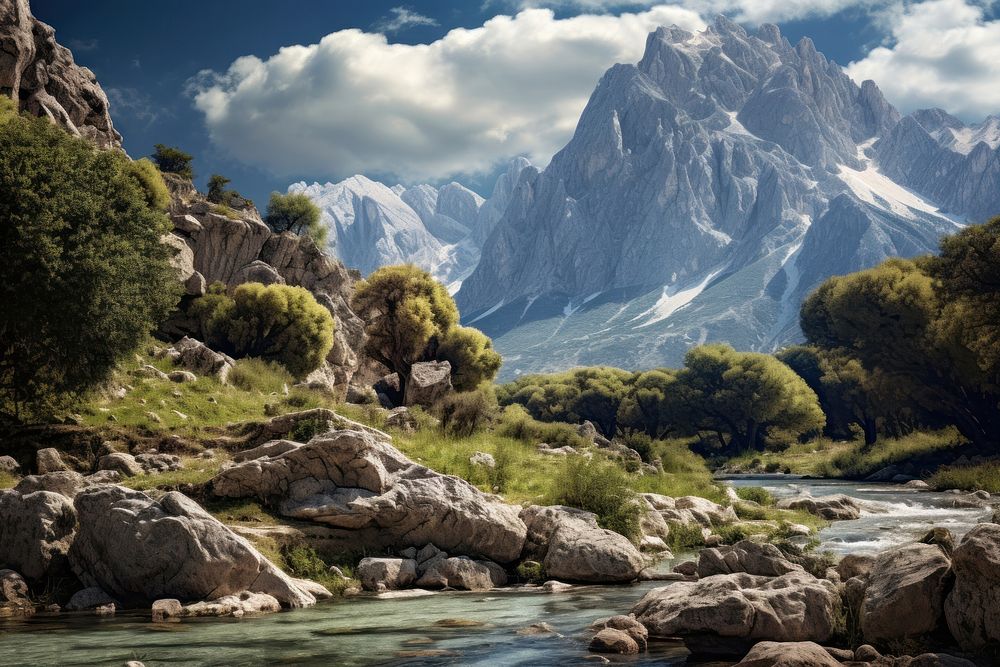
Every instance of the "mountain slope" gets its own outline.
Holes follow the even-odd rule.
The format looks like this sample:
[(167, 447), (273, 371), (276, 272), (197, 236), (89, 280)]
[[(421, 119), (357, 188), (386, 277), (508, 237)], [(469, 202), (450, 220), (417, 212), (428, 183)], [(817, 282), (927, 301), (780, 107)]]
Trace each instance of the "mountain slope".
[(367, 274), (384, 265), (412, 262), (427, 270), (455, 291), (477, 264), (482, 244), (505, 210), (520, 173), (529, 164), (522, 157), (511, 162), (506, 172), (500, 176), (490, 199), (486, 200), (458, 183), (450, 183), (439, 188), (428, 185), (419, 185), (408, 188), (398, 185), (391, 188), (359, 174), (335, 184), (297, 183), (289, 186), (288, 191), (306, 193), (321, 209), (324, 222), (330, 230), (330, 245), (341, 260)]
[(662, 27), (650, 35), (640, 63), (614, 66), (603, 76), (581, 117), (574, 136), (544, 172), (525, 168), (505, 213), (483, 247), (480, 262), (456, 296), (466, 321), (491, 334), (505, 358), (504, 376), (598, 362), (636, 368), (678, 363), (691, 344), (724, 340), (741, 349), (769, 350), (798, 339), (797, 308), (806, 294), (826, 277), (865, 268), (893, 255), (909, 256), (932, 251), (941, 235), (955, 230), (964, 220), (985, 217), (984, 193), (994, 182), (996, 151), (987, 143), (976, 144), (965, 156), (954, 149), (968, 141), (997, 136), (989, 122), (971, 129), (956, 121), (940, 141), (913, 116), (902, 119), (871, 81), (856, 85), (839, 66), (825, 59), (806, 38), (793, 47), (774, 26), (763, 26), (752, 35), (722, 17), (700, 34)]

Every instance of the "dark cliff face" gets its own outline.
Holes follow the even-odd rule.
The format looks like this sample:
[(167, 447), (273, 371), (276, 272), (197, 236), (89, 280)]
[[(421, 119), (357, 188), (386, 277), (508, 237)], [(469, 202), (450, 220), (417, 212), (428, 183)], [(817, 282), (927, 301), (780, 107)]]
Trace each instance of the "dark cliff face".
[[(744, 349), (768, 350), (799, 338), (797, 311), (803, 297), (827, 276), (865, 268), (891, 255), (909, 256), (934, 250), (939, 236), (957, 229), (956, 220), (977, 217), (972, 194), (952, 205), (881, 166), (905, 163), (911, 141), (890, 149), (888, 138), (905, 122), (872, 81), (858, 85), (805, 39), (793, 46), (771, 25), (750, 33), (721, 17), (701, 34), (663, 27), (649, 35), (644, 56), (637, 65), (615, 65), (601, 78), (570, 141), (543, 172), (523, 172), (505, 212), (483, 247), (480, 263), (456, 296), (465, 320), (493, 335), (506, 360), (503, 374), (563, 368), (577, 364), (606, 363), (634, 367), (677, 364), (691, 344), (722, 340)], [(970, 155), (965, 162), (978, 158), (989, 174), (991, 157)], [(933, 152), (943, 148), (929, 138)]]
[(121, 148), (121, 137), (112, 125), (107, 97), (90, 70), (75, 63), (71, 52), (56, 41), (54, 29), (32, 17), (27, 0), (0, 0), (0, 92), (17, 102), (20, 109), (56, 122), (73, 134), (87, 138), (101, 148)]

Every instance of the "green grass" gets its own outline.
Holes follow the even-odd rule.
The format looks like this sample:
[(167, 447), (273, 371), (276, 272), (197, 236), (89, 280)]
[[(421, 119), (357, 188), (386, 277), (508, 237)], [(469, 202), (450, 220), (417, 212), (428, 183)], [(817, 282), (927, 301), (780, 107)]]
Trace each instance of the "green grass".
[(218, 473), (224, 460), (222, 456), (218, 455), (212, 459), (190, 458), (183, 460), (183, 467), (179, 470), (153, 474), (145, 474), (123, 479), (120, 483), (126, 487), (142, 491), (160, 488), (174, 489), (183, 485), (200, 485), (206, 483)]
[[(275, 562), (279, 564), (285, 572), (295, 577), (307, 579), (320, 583), (336, 595), (340, 595), (349, 587), (357, 583), (353, 578), (353, 568), (345, 563), (331, 563), (324, 560), (313, 548), (303, 545), (282, 548), (280, 552), (281, 558)], [(335, 574), (330, 572), (330, 567), (334, 564), (338, 565), (348, 579), (342, 578)]]
[(1000, 493), (1000, 462), (990, 462), (978, 465), (945, 467), (938, 470), (927, 482), (937, 490), (958, 489), (970, 491), (983, 490), (993, 493)]
[(768, 491), (762, 487), (739, 487), (735, 489), (736, 494), (740, 499), (757, 503), (764, 506), (769, 506), (774, 505), (775, 501), (774, 496)]
[(867, 476), (886, 466), (905, 462), (919, 456), (959, 447), (965, 443), (954, 429), (949, 428), (938, 431), (926, 432), (916, 432), (900, 438), (882, 438), (866, 452), (861, 441), (847, 442), (821, 438), (805, 443), (797, 443), (780, 452), (772, 451), (746, 454), (728, 460), (729, 466), (744, 470), (783, 470), (796, 474), (834, 478), (855, 478)]
[(20, 479), (16, 476), (6, 472), (0, 471), (0, 489), (8, 489), (14, 487)]
[[(85, 425), (98, 427), (111, 425), (144, 429), (151, 432), (167, 432), (196, 437), (203, 429), (223, 427), (230, 423), (267, 419), (269, 412), (288, 412), (319, 407), (334, 407), (334, 401), (324, 393), (303, 388), (292, 388), (287, 396), (282, 392), (289, 376), (281, 370), (255, 360), (240, 360), (233, 372), (233, 382), (225, 386), (212, 377), (199, 376), (195, 382), (181, 383), (143, 376), (136, 371), (146, 363), (166, 373), (177, 369), (169, 359), (156, 359), (144, 355), (141, 361), (134, 359), (122, 364), (108, 385), (114, 387), (128, 385), (133, 387), (122, 400), (106, 394), (93, 395), (80, 409)], [(159, 422), (149, 416), (152, 411), (160, 418)], [(175, 410), (185, 415), (187, 419), (175, 414)]]

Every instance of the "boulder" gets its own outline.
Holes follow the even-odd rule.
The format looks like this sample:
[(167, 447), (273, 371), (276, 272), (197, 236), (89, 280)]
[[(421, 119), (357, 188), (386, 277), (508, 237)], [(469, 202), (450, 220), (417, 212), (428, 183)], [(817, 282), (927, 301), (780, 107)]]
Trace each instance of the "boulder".
[(529, 506), (519, 513), (528, 530), (523, 557), (542, 562), (547, 575), (562, 580), (593, 583), (621, 583), (634, 581), (645, 566), (644, 558), (628, 539), (617, 533), (599, 527), (596, 515), (578, 509), (561, 506)]
[(903, 486), (911, 490), (926, 491), (932, 490), (932, 487), (926, 482), (922, 480), (918, 479), (908, 481)]
[(66, 470), (44, 474), (27, 476), (21, 479), (15, 487), (16, 491), (23, 495), (29, 494), (38, 491), (47, 491), (60, 494), (71, 499), (83, 488), (88, 485), (88, 479), (76, 472)]
[(135, 459), (146, 473), (157, 473), (178, 470), (183, 467), (183, 463), (179, 456), (170, 454), (152, 453), (137, 454)]
[(639, 646), (635, 640), (627, 632), (611, 628), (604, 628), (597, 632), (589, 644), (589, 650), (593, 652), (629, 655), (638, 654), (640, 650)]
[(451, 376), (451, 364), (447, 361), (433, 361), (429, 362), (419, 362), (412, 365), (405, 389), (405, 405), (410, 406), (418, 405), (428, 407), (433, 406), (445, 396), (452, 391)]
[(413, 432), (418, 428), (418, 424), (414, 415), (404, 406), (391, 409), (387, 414), (385, 420), (386, 427), (399, 429), (405, 432)]
[(186, 336), (172, 346), (178, 354), (174, 359), (175, 363), (198, 375), (213, 377), (219, 380), (222, 384), (226, 384), (229, 373), (235, 364), (235, 360), (228, 356), (213, 350), (203, 343), (195, 339)]
[(840, 667), (841, 662), (835, 659), (820, 645), (810, 641), (794, 642), (779, 642), (768, 641), (757, 643), (738, 665), (744, 667)]
[[(741, 573), (712, 576), (692, 582), (677, 582), (648, 592), (632, 609), (636, 619), (648, 629), (651, 636), (662, 637), (706, 638), (710, 650), (725, 651), (746, 651), (750, 643), (762, 640), (789, 642), (828, 640), (834, 633), (840, 597), (835, 584), (803, 572), (792, 572), (776, 577), (766, 577)], [(712, 650), (711, 643), (721, 638), (740, 642), (719, 642)]]
[(394, 590), (405, 588), (413, 584), (417, 577), (416, 561), (411, 559), (387, 558), (375, 558), (370, 557), (362, 559), (356, 570), (356, 575), (365, 590), (373, 591)]
[(801, 496), (779, 500), (775, 506), (780, 509), (797, 509), (806, 511), (828, 521), (841, 520), (852, 520), (860, 518), (860, 508), (854, 500), (848, 496), (841, 494), (821, 497)]
[(945, 602), (945, 618), (952, 635), (963, 649), (973, 651), (1000, 645), (1000, 524), (984, 523), (978, 525), (966, 534), (952, 554), (952, 567), (954, 575), (954, 585)]
[(720, 574), (743, 573), (766, 576), (778, 576), (791, 572), (804, 571), (802, 566), (789, 561), (776, 546), (768, 543), (759, 543), (744, 539), (734, 545), (702, 549), (699, 553), (697, 573), (700, 578)]
[(244, 591), (237, 594), (224, 596), (213, 600), (199, 602), (183, 606), (180, 611), (179, 617), (229, 617), (240, 618), (251, 615), (258, 615), (277, 612), (281, 610), (281, 605), (276, 598), (267, 594)]
[(175, 370), (167, 374), (167, 378), (171, 381), (177, 383), (189, 383), (197, 381), (197, 377), (193, 372), (182, 370)]
[(106, 470), (115, 471), (126, 477), (130, 477), (144, 473), (143, 467), (131, 454), (120, 452), (114, 452), (103, 456), (98, 460), (97, 469), (100, 471)]
[(0, 456), (0, 473), (16, 474), (20, 472), (20, 464), (12, 457), (8, 455)]
[(724, 525), (738, 520), (735, 510), (729, 506), (722, 506), (707, 499), (695, 496), (685, 496), (674, 499), (670, 497), (652, 493), (643, 493), (642, 498), (646, 504), (648, 512), (655, 513), (666, 523), (679, 523), (685, 525), (697, 524), (709, 528), (715, 525)]
[(966, 494), (957, 494), (949, 497), (947, 503), (950, 507), (961, 508), (976, 509), (989, 507), (991, 495), (985, 491), (977, 491)]
[(98, 586), (124, 603), (146, 604), (161, 598), (200, 601), (249, 591), (270, 594), (287, 607), (300, 607), (315, 604), (315, 598), (258, 552), (246, 539), (238, 536), (193, 501), (179, 492), (169, 492), (156, 501), (143, 493), (115, 486), (99, 486), (79, 492), (74, 503), (79, 520), (79, 528), (69, 553), (70, 562), (79, 579), (87, 586)]
[(183, 607), (180, 601), (176, 599), (161, 599), (153, 602), (151, 609), (152, 622), (162, 622), (172, 618), (179, 618), (183, 612)]
[(954, 536), (947, 528), (941, 527), (934, 527), (923, 536), (919, 541), (924, 544), (936, 545), (947, 555), (951, 555), (954, 549), (955, 543)]
[(80, 611), (98, 609), (96, 608), (111, 606), (118, 607), (118, 602), (98, 587), (88, 587), (77, 592), (70, 598), (65, 608), (69, 611)]
[(32, 615), (35, 610), (29, 596), (29, 587), (21, 575), (11, 569), (0, 569), (0, 619), (7, 617)]
[(852, 554), (843, 557), (838, 563), (835, 568), (842, 581), (846, 581), (854, 577), (861, 576), (867, 577), (873, 567), (875, 560), (875, 556), (865, 555), (856, 555)]
[(469, 459), (470, 464), (474, 466), (479, 466), (491, 469), (496, 468), (496, 461), (491, 454), (483, 452), (475, 452)]
[(72, 502), (64, 495), (47, 491), (24, 493), (16, 490), (0, 491), (0, 567), (12, 569), (29, 579), (38, 580), (50, 573), (61, 574), (66, 567), (66, 556), (72, 542), (77, 518)]
[(437, 588), (446, 587), (474, 591), (485, 591), (506, 584), (507, 579), (505, 571), (495, 564), (487, 561), (475, 561), (466, 557), (450, 557), (437, 559), (427, 566), (422, 565), (421, 577), (416, 581), (416, 585), (423, 588)]
[(222, 471), (211, 482), (212, 493), (219, 497), (277, 499), (280, 512), (289, 517), (317, 522), (342, 530), (345, 546), (399, 549), (433, 543), (452, 553), (484, 558), (506, 564), (519, 558), (527, 529), (518, 517), (518, 509), (483, 493), (460, 478), (440, 474), (411, 461), (391, 445), (389, 437), (373, 429), (330, 431), (279, 455), (243, 462)]
[(263, 458), (276, 456), (297, 448), (301, 444), (288, 440), (272, 440), (256, 447), (235, 453), (232, 457), (233, 462), (238, 463)]
[(938, 546), (923, 544), (911, 544), (881, 553), (876, 559), (870, 572), (861, 610), (861, 628), (866, 641), (873, 643), (917, 636), (935, 631), (939, 626), (942, 618), (945, 595), (951, 579), (951, 562)]
[(45, 448), (37, 451), (36, 456), (36, 467), (38, 475), (47, 473), (68, 470), (68, 466), (64, 463), (58, 450), (51, 448)]
[(617, 615), (612, 617), (597, 620), (591, 625), (591, 629), (598, 631), (605, 629), (611, 629), (627, 633), (637, 644), (639, 649), (643, 651), (647, 650), (649, 631), (631, 615)]

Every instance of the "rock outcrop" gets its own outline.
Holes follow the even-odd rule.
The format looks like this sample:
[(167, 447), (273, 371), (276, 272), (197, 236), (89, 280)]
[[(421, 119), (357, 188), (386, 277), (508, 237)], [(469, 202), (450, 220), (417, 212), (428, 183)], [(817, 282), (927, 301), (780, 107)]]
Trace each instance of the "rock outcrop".
[(810, 641), (802, 642), (775, 642), (770, 641), (757, 643), (738, 665), (738, 667), (840, 667), (842, 663), (834, 658), (820, 645)]
[(781, 499), (775, 504), (778, 509), (795, 509), (804, 510), (821, 518), (829, 521), (840, 520), (853, 520), (859, 518), (861, 509), (851, 497), (842, 494), (836, 495), (819, 497), (803, 496)]
[(802, 566), (789, 561), (779, 549), (772, 544), (743, 540), (733, 545), (702, 549), (699, 553), (697, 568), (697, 575), (702, 578), (720, 574), (743, 573), (764, 576), (779, 576), (792, 572), (800, 572), (805, 571)]
[(392, 446), (388, 436), (372, 429), (331, 431), (282, 453), (240, 463), (219, 473), (210, 484), (215, 496), (235, 498), (255, 497), (279, 500), (280, 512), (289, 517), (317, 522), (340, 530), (343, 539), (354, 547), (391, 548), (420, 547), (432, 543), (454, 554), (486, 558), (504, 564), (519, 558), (527, 529), (517, 515), (518, 509), (483, 493), (460, 478), (440, 474), (411, 461)]
[(27, 0), (0, 0), (0, 92), (13, 99), (20, 109), (59, 124), (72, 134), (91, 140), (100, 148), (121, 148), (121, 137), (112, 125), (107, 97), (90, 70), (75, 63), (71, 52), (56, 41), (54, 28), (33, 17)]
[(16, 490), (0, 491), (0, 568), (9, 568), (29, 579), (39, 580), (51, 573), (57, 575), (66, 569), (66, 557), (73, 539), (77, 516), (72, 503), (66, 496), (48, 491), (39, 491), (24, 493)]
[(451, 364), (447, 361), (433, 361), (431, 362), (419, 362), (412, 365), (410, 375), (406, 383), (405, 392), (405, 401), (407, 406), (417, 405), (430, 407), (434, 405), (452, 391), (451, 376)]
[(210, 600), (247, 591), (268, 594), (290, 608), (313, 605), (317, 598), (263, 557), (248, 541), (234, 533), (183, 494), (171, 491), (156, 501), (143, 493), (115, 486), (101, 486), (79, 492), (74, 502), (80, 526), (69, 552), (70, 564), (80, 580), (87, 586), (97, 586), (125, 604), (147, 604), (162, 597), (193, 601)]
[(29, 589), (27, 583), (19, 573), (9, 569), (0, 569), (0, 619), (9, 617), (24, 616), (31, 616), (34, 612), (34, 606), (29, 597)]
[(978, 525), (966, 534), (952, 555), (952, 566), (954, 574), (954, 585), (945, 602), (945, 618), (952, 635), (965, 650), (977, 650), (1000, 645), (1000, 524), (984, 523)]
[(939, 547), (926, 544), (913, 544), (885, 551), (876, 558), (869, 575), (861, 612), (861, 627), (866, 641), (874, 643), (889, 640), (899, 640), (933, 632), (941, 625), (945, 596), (951, 581), (951, 562)]
[(599, 527), (596, 515), (582, 510), (561, 506), (530, 506), (521, 511), (520, 515), (528, 530), (523, 557), (542, 562), (546, 576), (566, 581), (602, 583), (623, 583), (635, 580), (645, 565), (645, 559), (630, 541), (618, 533)]

